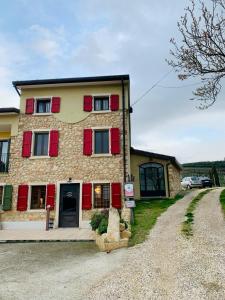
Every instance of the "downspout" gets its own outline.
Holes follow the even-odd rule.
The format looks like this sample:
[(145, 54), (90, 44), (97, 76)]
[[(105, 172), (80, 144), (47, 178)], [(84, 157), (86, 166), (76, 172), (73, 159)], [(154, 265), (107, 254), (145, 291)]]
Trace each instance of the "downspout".
[(170, 190), (169, 175), (168, 166), (172, 163), (168, 162), (166, 165), (167, 178), (167, 182), (168, 194), (169, 199), (170, 197)]
[(125, 95), (124, 82), (123, 80), (121, 81), (122, 85), (122, 103), (123, 119), (123, 129), (122, 127), (123, 133), (123, 159), (124, 175), (123, 173), (124, 177), (124, 182), (126, 182), (126, 147), (125, 142), (126, 144), (125, 131), (125, 109), (126, 111), (125, 102)]

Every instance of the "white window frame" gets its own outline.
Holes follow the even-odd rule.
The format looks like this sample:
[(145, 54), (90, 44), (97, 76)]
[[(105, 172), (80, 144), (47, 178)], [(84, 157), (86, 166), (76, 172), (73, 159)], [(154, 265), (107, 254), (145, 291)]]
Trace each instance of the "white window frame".
[[(111, 151), (111, 130), (109, 130), (113, 127), (109, 127), (105, 126), (106, 127), (94, 127), (90, 128), (92, 129), (92, 142), (93, 140), (92, 145), (92, 157), (105, 157), (103, 156), (107, 157), (112, 156)], [(99, 130), (105, 131), (103, 130), (108, 130), (109, 132), (109, 153), (100, 153), (96, 154), (95, 151), (95, 131), (101, 131)]]
[[(52, 100), (53, 96), (41, 96), (39, 97), (35, 97), (34, 100), (35, 100), (34, 103), (34, 111), (33, 115), (40, 116), (52, 115), (51, 109), (52, 111)], [(37, 110), (37, 101), (47, 100), (48, 98), (50, 101), (50, 111), (45, 113), (38, 113)]]
[(3, 183), (0, 183), (0, 187), (3, 187), (2, 200), (2, 205), (0, 205), (0, 211), (2, 211), (4, 198), (5, 186), (7, 184)]
[[(30, 159), (35, 159), (46, 158), (50, 158), (49, 154), (50, 142), (50, 131), (52, 130), (48, 129), (39, 129), (35, 130), (32, 130), (32, 137), (31, 150), (31, 154)], [(49, 135), (48, 136), (48, 155), (42, 156), (38, 156), (34, 155), (34, 151), (35, 139), (35, 133), (46, 133), (46, 131)]]
[[(108, 209), (112, 208), (112, 203), (111, 188), (111, 182), (109, 181), (99, 180), (95, 180), (97, 181), (93, 181), (91, 182), (92, 186), (92, 209), (97, 210), (101, 210)], [(94, 205), (94, 185), (96, 184), (109, 184), (109, 199), (110, 197), (109, 201), (110, 199), (109, 204), (110, 202), (109, 208), (95, 208)]]
[[(30, 183), (28, 184), (29, 188), (28, 195), (28, 211), (31, 212), (42, 212), (46, 210), (47, 194), (47, 184), (49, 183), (45, 183), (41, 182), (42, 183)], [(45, 204), (45, 208), (41, 209), (31, 209), (31, 203), (32, 187), (35, 186), (45, 186), (46, 188)]]
[[(101, 94), (94, 94), (90, 95), (92, 96), (92, 113), (101, 113), (99, 114), (104, 113), (109, 113), (111, 112), (110, 105), (110, 100), (111, 94), (105, 93)], [(102, 110), (98, 111), (93, 108), (95, 108), (94, 103), (94, 98), (97, 97), (108, 97), (109, 99), (109, 109), (107, 110)]]

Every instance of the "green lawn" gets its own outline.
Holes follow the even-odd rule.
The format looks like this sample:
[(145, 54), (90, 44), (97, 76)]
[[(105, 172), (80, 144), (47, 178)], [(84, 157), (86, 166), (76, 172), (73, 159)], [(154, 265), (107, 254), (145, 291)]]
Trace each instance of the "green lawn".
[(141, 243), (145, 240), (147, 235), (148, 235), (150, 230), (154, 225), (155, 224), (157, 219), (163, 212), (167, 210), (167, 208), (183, 197), (185, 192), (181, 192), (183, 193), (179, 194), (174, 198), (154, 199), (142, 200), (136, 201), (136, 207), (134, 210), (134, 223), (132, 226), (132, 236), (130, 240), (129, 241), (129, 246), (133, 246), (133, 245)]
[(221, 192), (220, 197), (220, 201), (224, 215), (225, 215), (225, 189)]

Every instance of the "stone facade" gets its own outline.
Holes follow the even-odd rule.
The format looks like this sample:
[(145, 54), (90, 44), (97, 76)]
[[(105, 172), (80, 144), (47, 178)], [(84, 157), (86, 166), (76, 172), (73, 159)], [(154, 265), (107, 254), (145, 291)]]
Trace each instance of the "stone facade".
[[(18, 186), (22, 184), (32, 185), (35, 184), (47, 184), (51, 183), (56, 185), (56, 200), (55, 211), (51, 212), (52, 216), (55, 217), (55, 226), (58, 226), (57, 216), (59, 207), (59, 184), (68, 182), (70, 177), (72, 182), (76, 182), (80, 183), (80, 194), (82, 193), (81, 183), (105, 183), (120, 182), (123, 191), (124, 170), (123, 159), (123, 117), (122, 109), (113, 112), (87, 113), (87, 117), (75, 123), (69, 123), (61, 121), (56, 114), (44, 115), (28, 115), (22, 112), (19, 116), (18, 125), (18, 134), (11, 137), (9, 171), (9, 173), (0, 177), (0, 183), (4, 183), (13, 185), (13, 193), (12, 210), (4, 212), (1, 216), (1, 221), (6, 222), (12, 221), (16, 222), (21, 221), (45, 221), (46, 217), (46, 210), (37, 211), (29, 210), (28, 204), (28, 210), (23, 212), (17, 211)], [(83, 155), (83, 130), (89, 128), (112, 128), (120, 128), (120, 140), (121, 150), (120, 154), (112, 155), (97, 155), (87, 156)], [(24, 131), (49, 130), (55, 130), (59, 130), (59, 153), (58, 157), (36, 157), (22, 158), (22, 140)], [(82, 203), (80, 195), (80, 225), (82, 228), (82, 221), (89, 223), (91, 216), (95, 210), (81, 210)], [(127, 126), (125, 139), (126, 141), (126, 157), (127, 165), (126, 174), (130, 173), (129, 168), (130, 154), (129, 150), (130, 146), (129, 133), (129, 129)], [(129, 125), (129, 112), (126, 108), (126, 124)]]
[(168, 167), (169, 180), (170, 196), (170, 197), (174, 197), (181, 189), (181, 171), (171, 164)]

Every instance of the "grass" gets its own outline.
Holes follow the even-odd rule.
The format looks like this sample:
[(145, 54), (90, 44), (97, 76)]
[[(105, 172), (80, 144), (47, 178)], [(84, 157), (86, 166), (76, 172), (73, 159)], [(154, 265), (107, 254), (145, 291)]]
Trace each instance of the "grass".
[(142, 243), (146, 238), (146, 237), (149, 233), (150, 229), (153, 227), (156, 222), (158, 217), (165, 211), (167, 210), (167, 208), (183, 197), (186, 192), (181, 192), (181, 193), (177, 195), (173, 198), (155, 199), (142, 200), (136, 201), (136, 206), (134, 210), (134, 223), (131, 230), (132, 231), (132, 235), (129, 241), (129, 246), (133, 246), (136, 244)]
[(220, 196), (220, 200), (221, 206), (225, 217), (225, 189), (221, 192)]
[(189, 237), (193, 235), (193, 230), (192, 226), (194, 222), (194, 210), (195, 210), (198, 203), (203, 197), (205, 195), (211, 191), (212, 190), (208, 189), (200, 193), (192, 200), (187, 209), (185, 215), (186, 219), (182, 224), (182, 228), (181, 230), (183, 234), (187, 237)]

